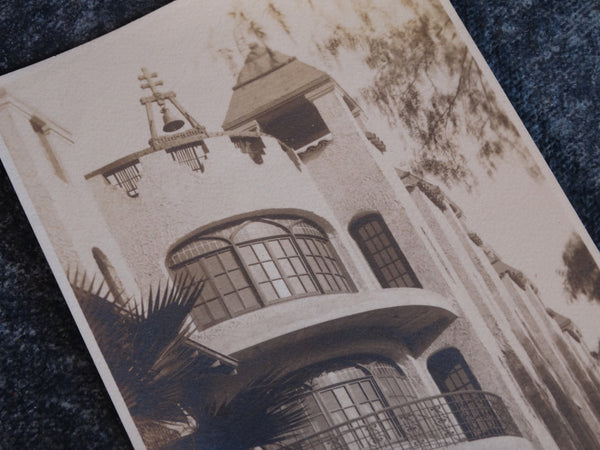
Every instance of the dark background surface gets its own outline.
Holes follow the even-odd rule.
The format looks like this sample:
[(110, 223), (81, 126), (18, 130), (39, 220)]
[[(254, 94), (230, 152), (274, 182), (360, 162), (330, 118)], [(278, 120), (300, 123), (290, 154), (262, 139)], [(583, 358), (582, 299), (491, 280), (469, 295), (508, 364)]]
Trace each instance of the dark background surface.
[[(0, 448), (129, 448), (128, 440), (9, 182), (3, 168), (0, 172)], [(455, 7), (597, 245), (600, 241), (600, 143), (600, 3), (596, 0), (563, 1), (503, 0), (451, 0)], [(45, 0), (31, 1), (3, 0), (0, 11), (0, 73), (7, 73), (61, 52), (106, 33), (167, 3), (163, 0)]]

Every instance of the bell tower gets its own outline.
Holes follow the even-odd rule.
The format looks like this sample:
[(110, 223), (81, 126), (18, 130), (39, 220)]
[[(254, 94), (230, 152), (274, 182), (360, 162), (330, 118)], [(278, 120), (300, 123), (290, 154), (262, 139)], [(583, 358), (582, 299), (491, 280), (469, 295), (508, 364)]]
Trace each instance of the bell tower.
[[(142, 74), (138, 76), (138, 80), (142, 83), (140, 87), (151, 91), (151, 95), (140, 99), (140, 103), (145, 107), (149, 124), (150, 133), (151, 137), (149, 141), (150, 146), (156, 151), (188, 143), (190, 137), (194, 137), (202, 139), (208, 137), (205, 127), (198, 123), (183, 107), (176, 99), (176, 95), (174, 91), (162, 92), (158, 91), (158, 87), (163, 85), (163, 81), (159, 80), (156, 72), (149, 72), (145, 67), (141, 69)], [(162, 131), (166, 133), (174, 133), (185, 126), (184, 120), (178, 119), (169, 108), (168, 103), (175, 107), (192, 128), (186, 131), (166, 136), (159, 136), (154, 118), (154, 113), (152, 105), (156, 103), (162, 115), (163, 121)]]

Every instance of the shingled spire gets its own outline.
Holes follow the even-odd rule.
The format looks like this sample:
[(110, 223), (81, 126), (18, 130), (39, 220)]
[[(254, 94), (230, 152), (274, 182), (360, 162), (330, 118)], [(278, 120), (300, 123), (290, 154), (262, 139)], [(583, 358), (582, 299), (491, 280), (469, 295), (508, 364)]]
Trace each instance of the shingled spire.
[(296, 59), (257, 43), (252, 43), (243, 67), (238, 76), (237, 82), (233, 89), (233, 93), (223, 125), (224, 130), (231, 130), (246, 122), (260, 118), (261, 114), (274, 108), (292, 99), (302, 96), (307, 92), (331, 80), (328, 74), (317, 69)]

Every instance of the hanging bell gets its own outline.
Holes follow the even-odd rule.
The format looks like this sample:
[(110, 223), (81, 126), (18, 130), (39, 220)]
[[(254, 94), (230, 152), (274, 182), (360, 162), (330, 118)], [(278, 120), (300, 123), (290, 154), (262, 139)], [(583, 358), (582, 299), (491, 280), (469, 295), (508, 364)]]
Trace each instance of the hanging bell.
[(176, 118), (172, 114), (167, 107), (162, 107), (161, 111), (163, 115), (163, 120), (164, 124), (163, 129), (164, 132), (173, 132), (178, 130), (184, 126), (184, 121)]

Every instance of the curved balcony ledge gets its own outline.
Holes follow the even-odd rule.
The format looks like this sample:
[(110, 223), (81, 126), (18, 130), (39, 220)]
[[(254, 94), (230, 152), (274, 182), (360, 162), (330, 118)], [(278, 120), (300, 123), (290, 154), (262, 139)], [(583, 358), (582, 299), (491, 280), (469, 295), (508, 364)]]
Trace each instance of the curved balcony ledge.
[(394, 288), (367, 292), (321, 295), (301, 298), (275, 304), (231, 319), (195, 333), (192, 339), (221, 353), (229, 355), (260, 345), (263, 349), (269, 346), (279, 346), (291, 342), (350, 329), (365, 328), (374, 328), (392, 330), (395, 335), (406, 339), (425, 332), (432, 327), (437, 334), (458, 316), (451, 300), (431, 291), (413, 288)]

